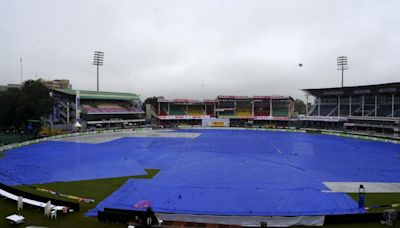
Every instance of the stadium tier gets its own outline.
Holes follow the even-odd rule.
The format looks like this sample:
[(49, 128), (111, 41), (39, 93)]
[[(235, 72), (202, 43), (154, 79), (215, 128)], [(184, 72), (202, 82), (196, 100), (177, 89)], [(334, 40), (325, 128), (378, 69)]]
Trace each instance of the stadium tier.
[(82, 90), (62, 89), (53, 89), (52, 92), (55, 102), (53, 113), (50, 117), (49, 120), (53, 126), (62, 129), (72, 129), (73, 125), (77, 122), (82, 125), (83, 128), (110, 128), (136, 125), (145, 121), (143, 117), (144, 112), (142, 111), (140, 99), (137, 95), (130, 93), (102, 92)]
[(170, 105), (169, 110), (169, 114), (172, 115), (177, 115), (181, 116), (182, 115), (186, 115), (187, 113), (185, 109), (187, 107), (184, 107), (180, 105)]
[(202, 119), (211, 118), (218, 118), (229, 119), (232, 125), (238, 126), (239, 125), (243, 126), (247, 124), (252, 124), (252, 121), (259, 121), (263, 122), (272, 121), (288, 121), (293, 111), (293, 100), (291, 97), (275, 96), (256, 96), (252, 97), (242, 96), (219, 96), (215, 99), (211, 100), (203, 100), (177, 99), (169, 100), (162, 97), (158, 98), (156, 103), (151, 104), (150, 113), (151, 111), (151, 116), (157, 120), (159, 124), (188, 124), (201, 125)]
[(235, 116), (240, 117), (249, 117), (253, 116), (253, 113), (252, 104), (251, 100), (237, 100), (236, 103), (236, 111)]
[(257, 116), (270, 116), (270, 105), (269, 100), (265, 101), (261, 100), (254, 100), (254, 115)]
[(191, 105), (189, 106), (188, 107), (188, 115), (199, 116), (204, 115), (204, 108), (203, 110), (202, 106), (198, 105)]
[(137, 108), (123, 107), (123, 104), (100, 104), (96, 105), (90, 104), (85, 104), (81, 106), (83, 110), (83, 113), (92, 114), (126, 114), (138, 112), (142, 112), (140, 108)]
[(313, 89), (302, 89), (308, 94), (314, 97), (315, 103), (309, 107), (305, 116), (300, 118), (304, 127), (317, 127), (363, 131), (372, 131), (382, 133), (399, 135), (400, 109), (400, 83), (387, 83), (381, 84), (359, 86)]

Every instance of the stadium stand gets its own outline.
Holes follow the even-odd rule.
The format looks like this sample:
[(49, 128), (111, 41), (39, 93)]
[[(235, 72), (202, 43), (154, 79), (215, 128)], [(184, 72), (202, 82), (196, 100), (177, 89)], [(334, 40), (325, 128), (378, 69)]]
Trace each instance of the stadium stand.
[(349, 110), (348, 105), (340, 104), (342, 105), (338, 106), (338, 108), (334, 115), (336, 114), (336, 116), (339, 111), (340, 109), (340, 116), (348, 116), (349, 114)]
[(359, 86), (312, 89), (302, 89), (308, 94), (314, 96), (315, 100), (314, 104), (310, 106), (305, 116), (300, 118), (303, 127), (326, 128), (340, 130), (362, 131), (399, 135), (400, 128), (399, 124), (400, 120), (400, 83), (387, 83), (385, 84), (379, 84)]
[(53, 109), (53, 113), (49, 118), (48, 123), (53, 126), (66, 130), (71, 130), (74, 123), (79, 122), (84, 129), (101, 128), (118, 128), (137, 125), (142, 123), (145, 121), (143, 117), (144, 111), (142, 111), (140, 99), (137, 95), (130, 93), (102, 92), (82, 90), (62, 89), (53, 89), (52, 92), (55, 102)]
[(234, 115), (234, 111), (222, 111), (220, 112), (219, 112), (218, 116), (221, 117), (233, 117)]
[(272, 115), (275, 116), (280, 117), (284, 117), (289, 115), (289, 110), (288, 105), (289, 107), (288, 100), (284, 99), (282, 100), (278, 99), (277, 99), (272, 101)]
[(192, 115), (197, 116), (195, 115), (199, 116), (204, 115), (204, 111), (202, 107), (203, 106), (197, 105), (192, 105), (188, 106), (188, 115)]
[(270, 116), (270, 105), (269, 101), (261, 100), (255, 100), (254, 103), (254, 115), (257, 116)]
[(219, 117), (226, 118), (234, 117), (235, 115), (235, 97), (233, 96), (218, 96), (217, 100), (218, 100), (217, 116)]
[[(280, 96), (256, 96), (252, 97), (244, 96), (219, 96), (215, 99), (199, 101), (200, 100), (180, 99), (169, 100), (159, 96), (156, 103), (151, 104), (151, 116), (158, 124), (166, 126), (187, 125), (202, 125), (202, 119), (217, 118), (229, 119), (230, 126), (283, 126), (288, 126), (288, 122), (293, 112), (293, 98)], [(271, 112), (271, 107), (274, 112)]]
[[(223, 97), (225, 98), (218, 98), (219, 101), (218, 106), (218, 107), (222, 109), (223, 108), (234, 108), (235, 104), (234, 101), (234, 97), (233, 100), (225, 100), (228, 98)], [(223, 96), (218, 96), (221, 97)]]
[(236, 112), (236, 116), (241, 117), (245, 117), (252, 116), (252, 112), (251, 108), (245, 107), (237, 107)]
[(288, 116), (288, 110), (284, 109), (275, 109), (277, 110), (273, 110), (273, 116), (281, 117)]
[(163, 116), (168, 115), (168, 105), (166, 103), (162, 103), (160, 106), (160, 108), (158, 114), (158, 115), (162, 115)]
[(85, 104), (87, 105), (82, 105), (84, 112), (92, 114), (97, 113), (111, 113), (109, 114), (116, 113), (125, 113), (136, 112), (140, 112), (140, 110), (139, 108), (135, 108), (123, 107), (121, 105), (117, 104), (105, 104), (93, 105)]
[(378, 116), (391, 117), (392, 114), (391, 105), (390, 105), (383, 104), (379, 106), (378, 110), (378, 114), (377, 114)]
[(236, 116), (239, 117), (248, 117), (253, 115), (252, 104), (252, 100), (248, 99), (249, 100), (237, 100), (236, 103)]
[(212, 105), (210, 105), (206, 103), (205, 106), (206, 111), (206, 115), (210, 116), (211, 117), (215, 117), (216, 113), (215, 112), (215, 108), (214, 104)]
[(185, 110), (185, 107), (180, 105), (170, 105), (169, 114), (172, 115), (185, 115), (187, 114)]

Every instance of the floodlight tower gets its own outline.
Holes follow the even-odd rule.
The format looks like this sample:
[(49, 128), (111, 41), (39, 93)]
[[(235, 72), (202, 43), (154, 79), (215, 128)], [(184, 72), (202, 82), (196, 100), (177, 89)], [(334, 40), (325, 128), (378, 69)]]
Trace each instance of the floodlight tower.
[(95, 51), (94, 56), (93, 66), (94, 65), (98, 66), (97, 67), (97, 92), (99, 92), (99, 66), (103, 66), (103, 64), (104, 52), (99, 51)]
[(23, 74), (22, 61), (22, 56), (20, 59), (20, 81), (22, 87), (23, 78)]
[(342, 74), (341, 83), (341, 87), (343, 87), (343, 76), (344, 70), (348, 70), (349, 69), (348, 67), (347, 56), (340, 56), (338, 57), (337, 58), (337, 66), (338, 66), (337, 70), (341, 70), (341, 76)]

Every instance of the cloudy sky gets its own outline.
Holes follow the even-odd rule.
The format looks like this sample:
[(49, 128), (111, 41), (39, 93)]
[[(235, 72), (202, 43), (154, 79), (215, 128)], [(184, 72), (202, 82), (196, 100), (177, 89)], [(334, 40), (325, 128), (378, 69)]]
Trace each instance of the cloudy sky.
[(400, 81), (400, 0), (394, 0), (295, 0), (263, 1), (249, 0), (238, 1), (230, 0), (181, 0), (105, 1), (1, 0), (0, 8), (0, 84), (20, 82), (20, 57), (23, 59), (23, 80), (39, 77), (47, 79), (70, 79), (75, 89), (96, 89), (96, 68), (92, 64), (94, 50), (100, 50), (105, 52), (104, 65), (100, 70), (100, 89), (106, 91), (118, 91), (139, 93), (142, 98), (163, 95), (168, 98), (213, 98), (218, 95), (288, 95), (304, 99), (301, 88), (335, 87), (340, 85), (340, 73), (336, 68), (336, 56), (347, 55), (350, 68), (345, 74), (345, 85), (357, 85)]

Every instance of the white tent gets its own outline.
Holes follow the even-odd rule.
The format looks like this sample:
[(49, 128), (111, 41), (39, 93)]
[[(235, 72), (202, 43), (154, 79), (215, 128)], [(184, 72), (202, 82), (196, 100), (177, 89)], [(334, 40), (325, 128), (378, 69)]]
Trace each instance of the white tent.
[(74, 125), (75, 128), (79, 128), (83, 126), (77, 121)]

